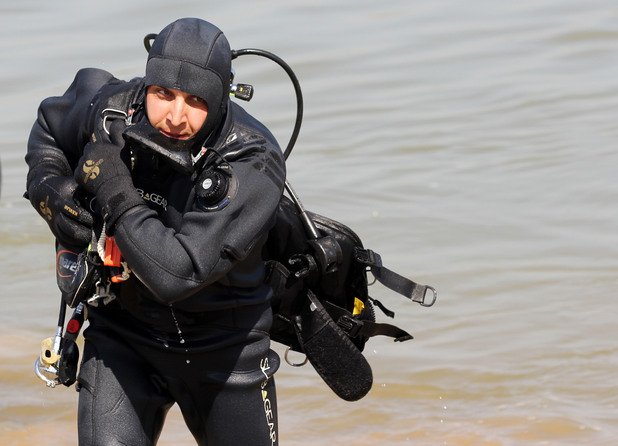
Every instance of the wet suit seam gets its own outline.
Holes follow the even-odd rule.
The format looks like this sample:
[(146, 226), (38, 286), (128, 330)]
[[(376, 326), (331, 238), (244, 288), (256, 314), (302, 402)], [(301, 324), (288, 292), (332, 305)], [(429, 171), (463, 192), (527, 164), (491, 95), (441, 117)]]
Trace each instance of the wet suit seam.
[[(204, 413), (204, 411), (199, 410), (199, 417), (201, 421), (198, 427), (203, 432), (199, 432), (199, 434), (204, 435), (206, 434), (206, 426), (208, 425), (207, 420), (208, 415)], [(201, 407), (197, 404), (196, 395), (192, 392), (191, 392), (187, 383), (183, 381), (182, 386), (187, 394), (190, 395), (190, 399), (193, 407), (196, 408)]]
[(171, 60), (179, 62), (184, 63), (197, 67), (214, 74), (218, 76), (220, 79), (220, 77), (217, 72), (207, 67), (201, 65), (192, 61), (182, 58), (163, 56), (153, 56), (152, 59), (158, 59)]
[(96, 426), (95, 422), (96, 418), (95, 414), (96, 400), (98, 392), (97, 391), (98, 386), (97, 386), (99, 374), (99, 361), (98, 358), (95, 363), (94, 384), (92, 390), (92, 398), (90, 414), (91, 416), (91, 441), (94, 442), (96, 435)]
[(116, 402), (112, 408), (107, 412), (110, 414), (112, 414), (118, 410), (122, 405), (125, 399), (125, 395), (124, 394), (119, 398), (118, 398)]
[(209, 48), (208, 47), (206, 60), (205, 67), (207, 67), (210, 65), (211, 59), (213, 56), (213, 50), (218, 40), (223, 33), (220, 30), (212, 41), (211, 45)]

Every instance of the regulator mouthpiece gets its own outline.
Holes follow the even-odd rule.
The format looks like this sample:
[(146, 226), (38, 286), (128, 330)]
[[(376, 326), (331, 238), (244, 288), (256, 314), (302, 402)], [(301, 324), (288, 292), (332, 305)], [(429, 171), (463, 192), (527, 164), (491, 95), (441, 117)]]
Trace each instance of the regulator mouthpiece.
[(193, 162), (191, 156), (191, 150), (194, 144), (194, 140), (179, 140), (166, 137), (150, 124), (146, 117), (139, 122), (126, 128), (123, 133), (123, 137), (126, 142), (135, 144), (137, 147), (158, 155), (165, 159), (174, 169), (186, 175), (193, 174)]

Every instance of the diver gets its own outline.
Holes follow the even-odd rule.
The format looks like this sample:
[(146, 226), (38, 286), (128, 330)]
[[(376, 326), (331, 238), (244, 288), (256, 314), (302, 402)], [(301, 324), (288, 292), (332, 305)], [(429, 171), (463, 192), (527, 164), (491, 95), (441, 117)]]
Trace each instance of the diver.
[(272, 324), (271, 289), (266, 282), (262, 250), (283, 193), (286, 172), (283, 153), (270, 131), (230, 99), (232, 51), (224, 34), (215, 25), (197, 18), (182, 18), (168, 25), (154, 38), (148, 54), (145, 76), (122, 82), (104, 70), (89, 68), (80, 70), (64, 95), (43, 100), (27, 144), (27, 195), (35, 209), (46, 220), (56, 240), (57, 248), (79, 253), (105, 240), (114, 242), (121, 254), (126, 274), (92, 298), (87, 306), (89, 326), (84, 332), (85, 348), (77, 380), (79, 445), (156, 444), (169, 409), (177, 403), (189, 429), (199, 445), (277, 445), (277, 410), (274, 375), (280, 363), (277, 354), (270, 349), (269, 330)]

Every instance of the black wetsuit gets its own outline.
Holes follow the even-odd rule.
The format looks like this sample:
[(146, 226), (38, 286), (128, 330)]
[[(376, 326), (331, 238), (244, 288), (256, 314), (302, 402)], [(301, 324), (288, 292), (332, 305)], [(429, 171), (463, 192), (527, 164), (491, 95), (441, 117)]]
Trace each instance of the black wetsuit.
[[(277, 445), (276, 400), (272, 375), (278, 366), (278, 356), (270, 350), (269, 330), (272, 319), (270, 304), (271, 290), (266, 284), (262, 249), (284, 187), (285, 167), (282, 154), (271, 132), (231, 101), (212, 147), (227, 161), (239, 186), (233, 200), (221, 210), (213, 210), (196, 199), (201, 173), (191, 177), (137, 155), (132, 174), (133, 181), (145, 202), (125, 212), (115, 223), (114, 238), (132, 272), (130, 279), (112, 289), (118, 297), (108, 305), (89, 308), (89, 326), (84, 333), (86, 344), (78, 379), (80, 445), (154, 445), (161, 430), (165, 414), (173, 403), (178, 403), (189, 428), (200, 445)], [(144, 91), (142, 79), (120, 82), (103, 70), (82, 69), (64, 95), (43, 101), (29, 140), (26, 158), (29, 166), (28, 187), (33, 187), (44, 177), (52, 175), (72, 177), (83, 148), (93, 133), (101, 136), (102, 112), (110, 96), (124, 92), (135, 98)]]

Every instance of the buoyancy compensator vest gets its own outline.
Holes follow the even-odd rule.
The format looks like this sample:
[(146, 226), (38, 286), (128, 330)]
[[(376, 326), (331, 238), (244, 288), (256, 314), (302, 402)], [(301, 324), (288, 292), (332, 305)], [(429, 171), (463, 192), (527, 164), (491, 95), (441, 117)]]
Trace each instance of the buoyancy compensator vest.
[[(368, 271), (378, 281), (392, 290), (424, 306), (433, 306), (437, 297), (435, 288), (418, 284), (384, 267), (379, 254), (364, 247), (358, 235), (344, 224), (321, 215), (302, 210), (290, 199), (284, 196), (279, 205), (276, 225), (270, 232), (265, 249), (269, 269), (268, 280), (273, 290), (272, 304), (274, 319), (270, 334), (272, 340), (287, 345), (286, 360), (295, 366), (287, 357), (290, 350), (304, 353), (318, 373), (334, 392), (343, 399), (353, 401), (364, 397), (372, 386), (372, 374), (370, 366), (361, 352), (369, 338), (378, 335), (390, 337), (399, 342), (412, 339), (412, 335), (395, 325), (376, 322), (375, 306), (391, 319), (395, 314), (368, 294)], [(307, 237), (305, 218), (313, 222), (318, 238)], [(329, 250), (333, 251), (331, 264), (324, 269)]]
[[(286, 356), (288, 362), (287, 354), (291, 349), (305, 353), (308, 360), (330, 388), (341, 398), (350, 401), (358, 400), (369, 392), (373, 381), (372, 370), (362, 352), (365, 344), (370, 337), (377, 335), (391, 336), (396, 342), (412, 339), (410, 334), (394, 325), (376, 322), (374, 306), (378, 307), (389, 317), (395, 316), (381, 302), (368, 296), (367, 272), (371, 272), (378, 282), (424, 306), (432, 306), (438, 297), (434, 287), (418, 284), (384, 267), (378, 253), (364, 248), (359, 237), (346, 225), (323, 216), (306, 211), (290, 183), (286, 181), (285, 187), (289, 197), (283, 196), (278, 208), (276, 224), (270, 232), (265, 248), (265, 255), (269, 268), (268, 280), (273, 290), (272, 304), (274, 319), (270, 334), (273, 340), (289, 346)], [(285, 70), (293, 83), (297, 100), (297, 116), (291, 138), (284, 152), (285, 160), (289, 156), (298, 136), (302, 119), (303, 100), (299, 82), (290, 66), (276, 55), (262, 50), (246, 49), (233, 52), (233, 58), (247, 54), (263, 56), (275, 62)]]
[(392, 325), (375, 322), (375, 306), (389, 317), (394, 317), (394, 313), (386, 308), (380, 301), (371, 297), (368, 291), (369, 282), (367, 273), (371, 272), (375, 279), (392, 290), (424, 306), (432, 306), (438, 295), (432, 287), (418, 284), (384, 267), (379, 254), (364, 247), (358, 235), (346, 225), (324, 216), (307, 211), (308, 217), (312, 220), (321, 236), (334, 239), (341, 250), (335, 269), (327, 273), (320, 271), (311, 239), (305, 235), (305, 229), (299, 212), (293, 201), (284, 196), (279, 205), (276, 225), (270, 232), (266, 246), (269, 271), (268, 279), (273, 289), (273, 309), (276, 317), (271, 334), (271, 339), (289, 346), (293, 350), (302, 352), (302, 340), (298, 338), (299, 321), (294, 319), (302, 309), (305, 298), (304, 294), (309, 290), (319, 298), (326, 310), (361, 352), (370, 337), (380, 335), (391, 337), (397, 342), (402, 342), (413, 338), (409, 333)]

